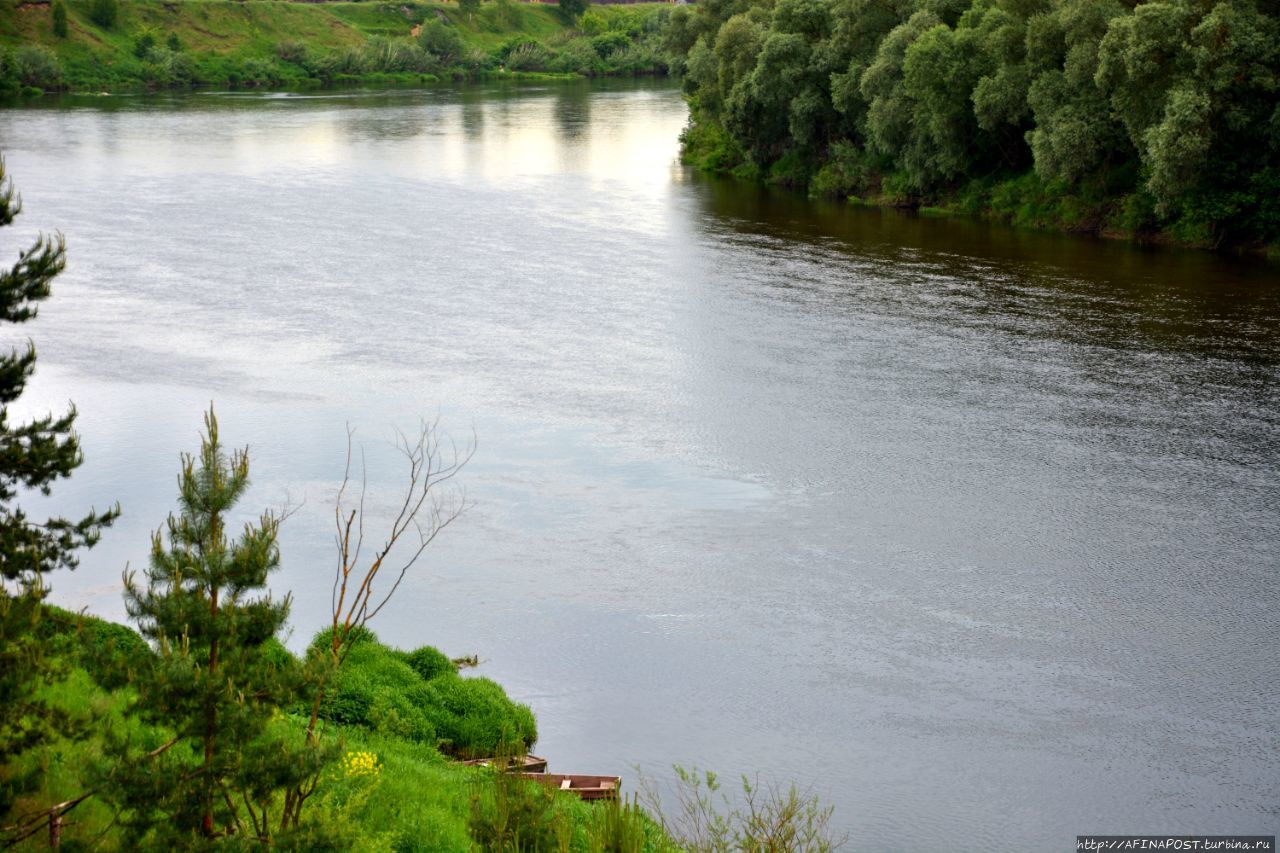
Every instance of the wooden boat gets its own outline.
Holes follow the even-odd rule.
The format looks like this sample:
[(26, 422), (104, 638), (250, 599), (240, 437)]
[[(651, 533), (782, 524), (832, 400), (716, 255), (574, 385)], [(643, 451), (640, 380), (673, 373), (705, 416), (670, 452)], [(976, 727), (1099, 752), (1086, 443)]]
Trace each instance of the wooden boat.
[[(547, 759), (532, 755), (510, 756), (505, 758), (505, 769), (517, 771), (524, 773), (545, 773), (547, 768)], [(465, 766), (490, 767), (496, 759), (492, 758), (479, 758), (462, 762)]]
[(610, 799), (617, 799), (621, 781), (620, 777), (576, 774), (558, 774), (525, 772), (520, 774), (522, 778), (540, 782), (549, 786), (574, 793), (585, 800)]

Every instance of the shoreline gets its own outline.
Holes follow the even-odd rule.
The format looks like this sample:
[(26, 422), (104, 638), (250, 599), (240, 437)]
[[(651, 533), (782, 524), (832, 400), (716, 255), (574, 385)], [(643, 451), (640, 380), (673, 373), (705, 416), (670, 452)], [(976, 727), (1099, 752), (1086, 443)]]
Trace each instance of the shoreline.
[[(1070, 195), (1053, 195), (1036, 179), (1033, 171), (1001, 176), (1003, 180), (977, 179), (955, 187), (947, 193), (908, 198), (883, 191), (889, 175), (874, 175), (875, 190), (861, 195), (821, 191), (821, 172), (801, 181), (792, 173), (768, 173), (750, 164), (740, 153), (726, 148), (724, 130), (717, 125), (697, 121), (692, 110), (690, 122), (681, 137), (680, 162), (698, 173), (721, 179), (794, 193), (813, 201), (822, 201), (843, 206), (891, 210), (937, 219), (963, 218), (1029, 231), (1058, 234), (1124, 244), (1142, 248), (1164, 248), (1202, 252), (1280, 264), (1280, 243), (1218, 246), (1204, 240), (1179, 239), (1167, 227), (1156, 230), (1130, 230), (1113, 221), (1121, 213), (1122, 197), (1085, 201)], [(1075, 208), (1079, 214), (1071, 220), (1054, 215), (1054, 209)], [(994, 197), (1002, 193), (1006, 196), (1003, 205), (994, 204)], [(1027, 192), (1021, 185), (1028, 184), (1040, 192)], [(1046, 208), (1026, 216), (1025, 209)]]

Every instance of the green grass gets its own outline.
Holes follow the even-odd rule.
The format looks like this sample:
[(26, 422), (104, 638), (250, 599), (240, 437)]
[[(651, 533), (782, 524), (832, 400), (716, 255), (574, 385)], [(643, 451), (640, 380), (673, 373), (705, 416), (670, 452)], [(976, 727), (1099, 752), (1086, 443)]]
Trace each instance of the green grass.
[[(322, 735), (328, 742), (341, 741), (345, 752), (367, 751), (375, 754), (381, 769), (374, 777), (347, 774), (341, 762), (327, 771), (306, 814), (328, 836), (349, 837), (352, 850), (411, 850), (466, 851), (471, 849), (468, 827), (472, 786), (484, 779), (475, 771), (447, 760), (433, 747), (352, 726), (328, 726)], [(14, 814), (37, 811), (93, 789), (96, 775), (103, 766), (107, 731), (147, 736), (138, 720), (125, 714), (134, 696), (128, 688), (106, 691), (79, 666), (72, 668), (65, 680), (47, 689), (44, 695), (82, 724), (93, 723), (85, 738), (60, 739), (26, 754), (21, 765), (39, 781), (15, 806)], [(62, 840), (69, 848), (76, 844), (97, 845), (103, 850), (121, 850), (122, 841), (115, 829), (112, 809), (101, 797), (89, 797), (69, 814)], [(276, 724), (302, 739), (306, 720), (296, 716), (284, 716)], [(17, 848), (21, 850), (48, 849), (47, 835), (41, 832)], [(148, 739), (163, 743), (165, 733), (155, 730)]]
[[(571, 851), (613, 850), (607, 840), (621, 834), (643, 843), (626, 849), (662, 851), (672, 846), (660, 829), (642, 814), (588, 805), (569, 793), (546, 791), (530, 783), (497, 779), (491, 771), (466, 767), (442, 754), (433, 738), (411, 731), (401, 733), (381, 718), (348, 723), (321, 722), (320, 739), (338, 748), (339, 759), (326, 769), (304, 813), (301, 837), (291, 839), (299, 849), (316, 849), (320, 840), (347, 851), (472, 851), (475, 832), (496, 826), (567, 839)], [(0, 815), (0, 826), (78, 796), (100, 784), (110, 762), (108, 742), (124, 737), (149, 749), (166, 742), (172, 733), (141, 722), (131, 711), (138, 697), (123, 675), (126, 662), (151, 653), (139, 636), (127, 627), (46, 606), (40, 632), (62, 663), (62, 677), (42, 690), (44, 699), (67, 714), (66, 736), (26, 752), (10, 770), (29, 776), (33, 783), (8, 815)], [(429, 713), (430, 723), (471, 744), (493, 739), (512, 718), (527, 718), (527, 741), (532, 742), (532, 713), (508, 700), (499, 686), (484, 678), (461, 678), (447, 657), (428, 646), (408, 653), (387, 648), (371, 634), (353, 647), (344, 669), (343, 678), (362, 683), (375, 703), (402, 710), (414, 706)], [(110, 806), (101, 796), (90, 796), (69, 813), (62, 839), (67, 849), (122, 850), (123, 839)], [(280, 713), (273, 722), (271, 736), (302, 741), (308, 720), (303, 713)], [(21, 850), (47, 849), (47, 833), (41, 832), (17, 846)], [(270, 654), (290, 655), (277, 643)], [(511, 803), (525, 803), (523, 812)]]
[[(363, 727), (329, 725), (320, 730), (323, 741), (341, 744), (341, 759), (327, 769), (304, 814), (302, 837), (294, 841), (307, 850), (309, 837), (323, 838), (347, 851), (425, 851), (466, 853), (473, 850), (472, 829), (477, 810), (493, 819), (496, 781), (491, 771), (466, 767), (445, 757), (432, 746)], [(72, 668), (65, 680), (47, 689), (46, 696), (85, 725), (92, 721), (86, 737), (56, 740), (23, 756), (22, 765), (39, 783), (17, 802), (13, 815), (35, 812), (84, 793), (94, 787), (96, 774), (105, 768), (105, 732), (127, 732), (159, 745), (168, 738), (162, 730), (145, 728), (126, 712), (134, 696), (129, 688), (106, 691), (79, 666)], [(607, 807), (584, 803), (573, 794), (530, 790), (523, 796), (541, 803), (543, 832), (562, 832), (575, 852), (613, 849), (599, 843), (608, 828)], [(104, 799), (90, 796), (69, 813), (62, 840), (67, 849), (123, 850), (114, 814)], [(636, 850), (661, 851), (673, 849), (668, 839), (654, 823), (642, 815), (638, 820), (644, 841)], [(284, 714), (274, 724), (287, 735), (303, 738), (305, 718)], [(353, 772), (345, 759), (359, 753), (369, 754), (377, 768), (375, 772)], [(15, 849), (35, 851), (48, 848), (47, 833), (38, 833)]]
[(354, 727), (343, 727), (327, 731), (327, 737), (342, 740), (345, 754), (366, 753), (376, 756), (376, 773), (350, 773), (341, 761), (327, 774), (310, 806), (312, 818), (323, 824), (344, 824), (362, 827), (359, 849), (409, 851), (467, 851), (472, 849), (468, 827), (472, 786), (482, 778), (478, 771), (447, 761), (434, 748)]

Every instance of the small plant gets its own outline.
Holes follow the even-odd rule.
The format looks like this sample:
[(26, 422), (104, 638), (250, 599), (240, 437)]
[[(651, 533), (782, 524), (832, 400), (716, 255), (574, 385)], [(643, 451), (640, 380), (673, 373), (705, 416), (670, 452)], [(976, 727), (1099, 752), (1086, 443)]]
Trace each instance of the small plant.
[(378, 762), (378, 757), (376, 753), (365, 751), (348, 751), (342, 759), (342, 766), (343, 774), (349, 778), (377, 778), (381, 772), (381, 766)]
[(180, 38), (176, 32), (171, 32), (166, 40), (166, 46), (169, 51), (176, 53), (181, 52), (183, 46)]
[(571, 819), (557, 806), (555, 789), (529, 780), (504, 768), (520, 765), (519, 756), (510, 754), (510, 750), (500, 750), (490, 767), (473, 782), (469, 831), (479, 849), (497, 851), (529, 851), (535, 853), (542, 851), (569, 851), (573, 827)]
[(629, 798), (620, 803), (616, 800), (605, 801), (594, 807), (587, 828), (589, 850), (613, 853), (641, 853), (649, 847), (649, 830), (650, 822), (636, 799)]
[(846, 837), (833, 835), (830, 825), (833, 807), (823, 806), (817, 796), (800, 790), (793, 784), (785, 790), (772, 785), (762, 787), (745, 776), (742, 780), (743, 794), (738, 805), (722, 794), (717, 774), (675, 766), (680, 813), (673, 819), (667, 817), (653, 782), (638, 771), (642, 792), (640, 799), (661, 824), (662, 829), (689, 853), (717, 853), (734, 850), (768, 853), (787, 851), (803, 853), (826, 853), (844, 845)]
[(68, 37), (68, 24), (66, 7), (63, 0), (54, 0), (51, 7), (52, 31), (55, 37), (64, 39)]

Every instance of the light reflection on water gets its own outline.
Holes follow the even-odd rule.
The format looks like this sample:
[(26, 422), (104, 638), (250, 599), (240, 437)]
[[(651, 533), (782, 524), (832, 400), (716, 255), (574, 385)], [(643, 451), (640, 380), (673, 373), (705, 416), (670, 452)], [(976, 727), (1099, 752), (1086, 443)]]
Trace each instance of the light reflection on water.
[(1280, 503), (1280, 292), (1273, 267), (826, 205), (693, 177), (674, 165), (685, 109), (673, 87), (608, 83), (412, 92), (86, 99), (0, 113), (0, 148), (28, 206), (15, 231), (64, 230), (72, 262), (35, 325), (41, 368), (24, 406), (78, 405), (88, 461), (53, 503), (74, 508), (120, 498), (128, 514), (75, 575), (55, 578), (58, 600), (120, 619), (119, 570), (144, 559), (149, 535), (172, 505), (177, 453), (194, 448), (203, 407), (216, 400), (226, 437), (252, 447), (256, 486), (247, 509), (306, 499), (284, 532), (285, 568), (275, 586), (294, 591), (294, 647), (324, 618), (333, 559), (330, 508), (349, 422), (367, 446), (376, 500), (388, 505), (400, 477), (389, 431), (437, 414), (462, 441), (474, 430), (481, 447), (464, 480), (475, 508), (441, 540), (378, 627), (386, 641), (482, 655), (487, 673), (535, 708), (552, 770), (661, 773), (672, 761), (797, 780), (828, 795), (858, 849), (1059, 849), (1080, 832), (1276, 832), (1280, 788), (1272, 698), (1278, 685), (1275, 575)]

